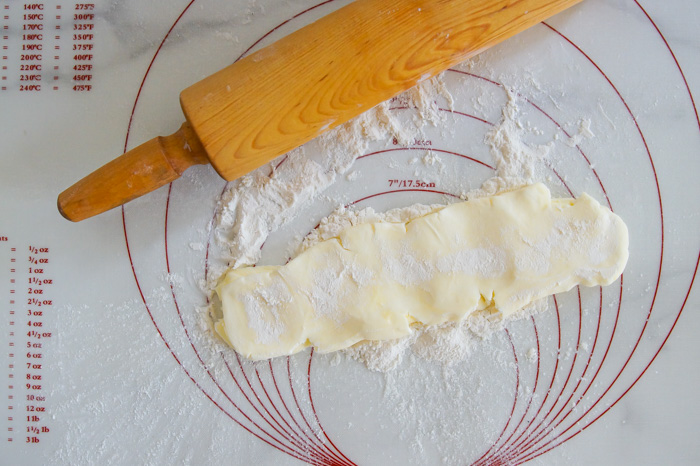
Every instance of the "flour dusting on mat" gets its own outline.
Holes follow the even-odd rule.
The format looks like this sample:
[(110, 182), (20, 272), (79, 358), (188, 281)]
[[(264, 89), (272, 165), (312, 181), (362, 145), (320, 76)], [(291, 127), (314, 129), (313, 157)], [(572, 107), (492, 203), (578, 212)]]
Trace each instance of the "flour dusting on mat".
[[(216, 240), (225, 248), (226, 259), (232, 268), (254, 264), (260, 259), (260, 249), (270, 233), (281, 227), (351, 167), (356, 158), (365, 152), (370, 141), (391, 140), (406, 145), (412, 142), (417, 129), (427, 123), (437, 126), (444, 121), (445, 113), (440, 111), (436, 101), (439, 95), (452, 107), (452, 97), (446, 90), (442, 77), (437, 77), (368, 112), (321, 137), (319, 141), (325, 157), (317, 162), (306, 157), (304, 146), (288, 154), (284, 163), (271, 167), (264, 167), (236, 182), (228, 189), (220, 204), (215, 231)], [(540, 300), (505, 320), (487, 310), (474, 313), (462, 321), (429, 327), (413, 324), (411, 335), (397, 340), (361, 342), (344, 351), (353, 358), (364, 363), (369, 369), (385, 372), (397, 368), (408, 349), (417, 357), (447, 365), (462, 361), (468, 357), (474, 342), (488, 339), (511, 320), (521, 318), (547, 308), (547, 300)], [(518, 119), (520, 112), (518, 93), (506, 88), (507, 100), (502, 110), (501, 121), (487, 133), (484, 141), (489, 147), (496, 173), (479, 187), (466, 193), (467, 200), (493, 195), (542, 180), (553, 141), (544, 145), (530, 145), (523, 141), (524, 129)], [(414, 205), (381, 213), (369, 208), (357, 210), (341, 206), (326, 218), (299, 244), (295, 255), (317, 243), (336, 236), (347, 227), (372, 222), (403, 222), (425, 215), (436, 206)], [(392, 105), (417, 109), (411, 128), (402, 127), (390, 110)], [(584, 121), (575, 140), (592, 135)], [(208, 287), (211, 291), (221, 270), (212, 275)], [(464, 267), (474, 266), (474, 258), (462, 258)], [(407, 270), (406, 264), (396, 264), (396, 273)], [(487, 261), (494, 267), (498, 265), (494, 258), (489, 256)], [(406, 274), (403, 279), (410, 281), (412, 276)]]
[(545, 178), (544, 173), (540, 172), (551, 150), (553, 143), (535, 146), (526, 144), (522, 139), (523, 129), (518, 117), (520, 110), (518, 104), (519, 96), (512, 90), (506, 88), (508, 99), (506, 104), (502, 110), (502, 117), (500, 123), (487, 133), (485, 141), (490, 146), (490, 151), (496, 170), (495, 175), (484, 182), (480, 188), (469, 193), (467, 197), (471, 199), (493, 195), (539, 181)]
[[(548, 302), (546, 298), (534, 302), (512, 315), (504, 319), (499, 315), (486, 310), (473, 313), (461, 321), (434, 326), (425, 326), (421, 324), (412, 324), (412, 334), (403, 338), (391, 340), (361, 342), (343, 351), (354, 359), (363, 363), (371, 370), (386, 372), (395, 369), (401, 362), (407, 349), (423, 359), (449, 365), (463, 361), (470, 355), (472, 344), (490, 339), (493, 334), (504, 329), (508, 322), (521, 319), (547, 310)], [(420, 217), (433, 210), (436, 206), (415, 205), (405, 208), (394, 209), (379, 214), (370, 207), (356, 211), (342, 207), (324, 219), (318, 227), (306, 237), (299, 251), (305, 250), (317, 243), (337, 236), (339, 232), (351, 226), (367, 223), (388, 222), (404, 222)], [(410, 269), (416, 271), (415, 267), (398, 264), (396, 274)], [(488, 267), (491, 262), (486, 260), (478, 267)], [(409, 274), (403, 280), (411, 281), (413, 275)], [(477, 266), (471, 263), (470, 267)]]
[[(421, 358), (449, 365), (463, 361), (469, 356), (471, 345), (480, 340), (487, 340), (496, 332), (502, 330), (509, 321), (518, 320), (546, 310), (548, 306), (546, 298), (535, 302), (505, 320), (485, 312), (476, 312), (460, 322), (452, 322), (437, 326), (413, 326), (414, 333), (404, 339), (382, 342), (367, 342), (358, 344), (346, 351), (351, 357), (364, 363), (369, 369), (384, 372), (394, 369), (401, 361), (404, 353), (408, 349)], [(518, 93), (506, 87), (507, 99), (499, 124), (486, 134), (485, 141), (489, 146), (496, 170), (495, 174), (484, 182), (481, 187), (466, 193), (467, 200), (494, 195), (533, 183), (546, 177), (542, 171), (553, 144), (534, 146), (523, 142), (523, 128), (518, 119), (520, 111)], [(426, 206), (413, 206), (405, 209), (396, 209), (383, 215), (373, 212), (343, 215), (347, 210), (341, 209), (322, 221), (322, 227), (310, 235), (304, 243), (305, 247), (332, 236), (331, 232), (335, 233), (350, 225), (368, 222), (385, 221), (405, 221), (424, 215)], [(582, 134), (588, 126), (582, 123)]]
[(418, 130), (426, 123), (437, 125), (442, 117), (437, 108), (436, 99), (441, 96), (451, 99), (440, 77), (436, 77), (403, 94), (400, 98), (401, 105), (415, 107), (422, 118), (413, 120), (413, 127), (403, 127), (389, 109), (395, 101), (385, 102), (358, 117), (323, 135), (316, 141), (321, 147), (324, 156), (318, 161), (307, 158), (304, 145), (288, 153), (282, 163), (277, 160), (232, 183), (224, 195), (220, 204), (214, 236), (223, 247), (226, 261), (233, 267), (256, 264), (260, 257), (260, 249), (269, 235), (296, 215), (303, 206), (318, 195), (350, 168), (355, 160), (366, 151), (369, 142), (395, 139), (402, 144), (409, 144)]

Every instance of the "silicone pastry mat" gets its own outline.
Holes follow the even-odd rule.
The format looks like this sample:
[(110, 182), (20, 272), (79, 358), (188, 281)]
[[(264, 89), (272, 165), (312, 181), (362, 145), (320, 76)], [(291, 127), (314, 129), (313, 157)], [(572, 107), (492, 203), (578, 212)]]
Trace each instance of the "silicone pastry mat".
[[(353, 166), (351, 181), (344, 176), (265, 242), (263, 261), (282, 262), (291, 237), (305, 234), (341, 203), (382, 210), (414, 203), (447, 202), (492, 175), (493, 163), (483, 136), (500, 120), (509, 87), (518, 94), (519, 120), (529, 144), (551, 144), (552, 161), (544, 181), (558, 197), (587, 192), (624, 218), (630, 230), (630, 261), (622, 279), (608, 288), (578, 288), (550, 299), (548, 311), (511, 324), (486, 341), (475, 341), (465, 362), (445, 367), (408, 354), (396, 370), (382, 375), (347, 357), (310, 352), (253, 366), (212, 344), (200, 311), (206, 300), (197, 283), (210, 271), (211, 222), (225, 183), (208, 167), (196, 167), (171, 185), (125, 207), (75, 225), (61, 219), (55, 208), (55, 196), (78, 178), (149, 137), (173, 132), (182, 121), (178, 91), (238, 58), (344, 5), (343, 1), (141, 1), (80, 3), (0, 1), (2, 168), (0, 172), (0, 303), (3, 451), (8, 464), (376, 464), (696, 464), (700, 459), (697, 422), (699, 301), (695, 281), (699, 257), (700, 125), (694, 97), (700, 88), (700, 45), (696, 29), (700, 6), (681, 2), (588, 0), (443, 75), (455, 104), (440, 103), (445, 119), (436, 127), (427, 126), (408, 147), (389, 141), (375, 142)], [(581, 121), (589, 121), (593, 137), (576, 138)], [(407, 122), (414, 117), (413, 110), (395, 106), (392, 111)], [(324, 156), (310, 144), (309, 156)], [(427, 153), (436, 163), (419, 162)]]

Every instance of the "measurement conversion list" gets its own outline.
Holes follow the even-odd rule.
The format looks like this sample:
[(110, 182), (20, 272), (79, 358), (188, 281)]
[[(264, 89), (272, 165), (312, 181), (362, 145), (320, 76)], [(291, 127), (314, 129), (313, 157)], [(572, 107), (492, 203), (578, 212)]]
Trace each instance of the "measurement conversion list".
[(55, 336), (49, 325), (55, 305), (52, 298), (53, 284), (50, 271), (50, 251), (48, 247), (37, 245), (21, 245), (10, 238), (0, 234), (0, 264), (9, 272), (5, 283), (0, 284), (0, 298), (3, 302), (2, 317), (6, 322), (7, 333), (4, 337), (5, 385), (5, 443), (39, 444), (51, 430), (49, 414), (47, 408), (50, 381), (46, 377), (46, 344)]

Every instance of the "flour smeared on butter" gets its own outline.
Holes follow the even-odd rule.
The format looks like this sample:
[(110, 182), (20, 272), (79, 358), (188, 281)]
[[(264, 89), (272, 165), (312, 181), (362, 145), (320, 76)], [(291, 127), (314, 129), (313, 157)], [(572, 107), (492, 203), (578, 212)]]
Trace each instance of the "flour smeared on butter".
[(371, 223), (352, 226), (340, 232), (338, 236), (312, 246), (283, 266), (247, 267), (229, 270), (215, 290), (222, 304), (223, 318), (216, 325), (217, 332), (242, 354), (256, 360), (295, 353), (311, 345), (321, 352), (340, 350), (362, 341), (397, 339), (411, 334), (411, 324), (437, 325), (461, 320), (479, 310), (507, 316), (543, 297), (568, 290), (579, 284), (589, 286), (610, 284), (620, 276), (628, 258), (628, 231), (622, 220), (585, 193), (577, 199), (552, 199), (545, 185), (536, 184), (505, 193), (438, 208), (407, 223)]

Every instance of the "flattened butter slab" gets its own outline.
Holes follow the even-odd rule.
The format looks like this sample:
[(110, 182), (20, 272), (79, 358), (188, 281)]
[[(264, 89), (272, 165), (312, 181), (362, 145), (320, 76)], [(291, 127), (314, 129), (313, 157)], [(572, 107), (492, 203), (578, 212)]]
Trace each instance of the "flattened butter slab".
[(611, 284), (620, 276), (628, 259), (628, 230), (620, 218), (585, 193), (577, 199), (553, 199), (545, 185), (536, 184), (503, 194), (445, 206), (405, 223), (371, 223), (349, 227), (336, 237), (314, 245), (283, 266), (247, 267), (229, 270), (215, 289), (222, 304), (223, 319), (216, 323), (217, 332), (238, 352), (253, 360), (292, 354), (312, 345), (320, 352), (337, 351), (364, 340), (387, 340), (409, 335), (413, 321), (431, 325), (461, 320), (473, 312), (488, 308), (507, 316), (538, 299), (582, 285), (591, 286)]

